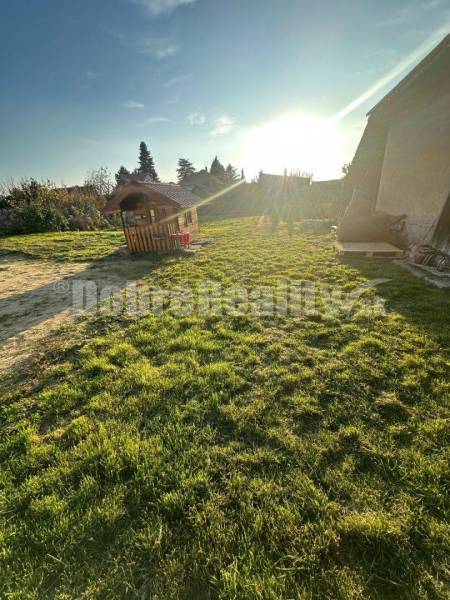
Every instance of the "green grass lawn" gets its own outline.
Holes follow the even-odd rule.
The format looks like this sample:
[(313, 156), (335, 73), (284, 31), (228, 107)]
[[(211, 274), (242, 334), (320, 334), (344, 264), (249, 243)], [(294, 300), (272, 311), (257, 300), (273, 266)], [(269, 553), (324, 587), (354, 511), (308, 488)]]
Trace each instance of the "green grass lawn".
[[(168, 257), (155, 262), (147, 280), (153, 285), (195, 285), (206, 278), (247, 288), (275, 285), (281, 279), (301, 280), (341, 286), (348, 291), (369, 278), (389, 278), (377, 291), (387, 301), (385, 317), (357, 310), (348, 315), (328, 314), (320, 301), (318, 314), (259, 316), (249, 313), (175, 317), (168, 311), (139, 318), (101, 315), (52, 339), (30, 368), (1, 382), (1, 471), (0, 596), (14, 598), (301, 599), (448, 598), (449, 514), (449, 297), (445, 291), (430, 288), (393, 264), (379, 261), (344, 264), (334, 255), (329, 237), (302, 233), (289, 240), (283, 228), (273, 235), (257, 228), (254, 220), (208, 223), (202, 234), (211, 241), (200, 252), (186, 257)], [(79, 237), (66, 234), (68, 255), (78, 252)], [(97, 234), (100, 256), (111, 242), (110, 233)]]
[(109, 230), (98, 232), (61, 232), (40, 234), (20, 235), (5, 237), (0, 237), (0, 254), (19, 253), (29, 258), (58, 261), (80, 262), (102, 259), (126, 243), (122, 231)]

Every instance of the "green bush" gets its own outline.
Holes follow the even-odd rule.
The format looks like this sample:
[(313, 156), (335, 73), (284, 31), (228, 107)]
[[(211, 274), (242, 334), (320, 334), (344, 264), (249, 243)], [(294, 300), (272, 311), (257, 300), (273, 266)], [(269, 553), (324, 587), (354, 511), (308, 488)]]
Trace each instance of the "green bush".
[(39, 183), (32, 180), (21, 182), (18, 186), (14, 185), (2, 196), (2, 205), (8, 213), (8, 219), (4, 221), (5, 233), (15, 234), (41, 233), (54, 231), (77, 230), (96, 230), (111, 226), (102, 214), (101, 209), (107, 199), (91, 191), (82, 188), (70, 191), (64, 188), (56, 188), (51, 182)]
[(63, 231), (69, 229), (69, 222), (62, 212), (49, 198), (44, 197), (40, 197), (29, 204), (24, 204), (20, 206), (13, 211), (11, 225), (12, 233), (39, 233), (53, 231)]

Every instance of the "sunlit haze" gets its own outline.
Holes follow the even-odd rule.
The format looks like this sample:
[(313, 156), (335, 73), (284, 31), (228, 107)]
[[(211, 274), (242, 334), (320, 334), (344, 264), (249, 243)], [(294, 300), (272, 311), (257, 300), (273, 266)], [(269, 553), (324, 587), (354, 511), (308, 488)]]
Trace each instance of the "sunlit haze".
[(338, 123), (329, 119), (321, 119), (315, 116), (299, 114), (283, 116), (251, 130), (244, 136), (242, 161), (248, 176), (253, 177), (261, 170), (273, 173), (281, 173), (286, 169), (290, 171), (297, 169), (301, 166), (301, 170), (312, 174), (319, 179), (326, 179), (335, 177), (338, 173), (345, 150), (343, 146), (343, 136)]

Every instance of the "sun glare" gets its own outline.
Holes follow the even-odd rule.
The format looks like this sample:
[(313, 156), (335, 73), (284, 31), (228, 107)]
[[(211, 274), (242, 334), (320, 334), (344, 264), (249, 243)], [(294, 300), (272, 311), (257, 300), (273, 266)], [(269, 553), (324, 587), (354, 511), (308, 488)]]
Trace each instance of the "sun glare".
[(342, 163), (342, 151), (339, 130), (339, 125), (335, 120), (319, 118), (302, 114), (293, 114), (284, 116), (262, 125), (249, 131), (244, 138), (243, 147), (243, 162), (248, 176), (253, 178), (260, 170), (271, 173), (282, 174), (285, 168), (289, 171), (298, 170), (312, 173), (315, 179), (324, 179), (338, 177)]

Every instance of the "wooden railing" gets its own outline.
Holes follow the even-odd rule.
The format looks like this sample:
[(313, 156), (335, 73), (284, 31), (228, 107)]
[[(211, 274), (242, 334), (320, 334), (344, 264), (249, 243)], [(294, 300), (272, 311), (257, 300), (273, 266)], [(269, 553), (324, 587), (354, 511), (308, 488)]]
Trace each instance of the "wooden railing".
[(128, 226), (124, 227), (124, 232), (129, 252), (132, 254), (143, 252), (168, 252), (175, 249), (177, 246), (176, 238), (172, 235), (179, 231), (177, 220), (159, 224)]

